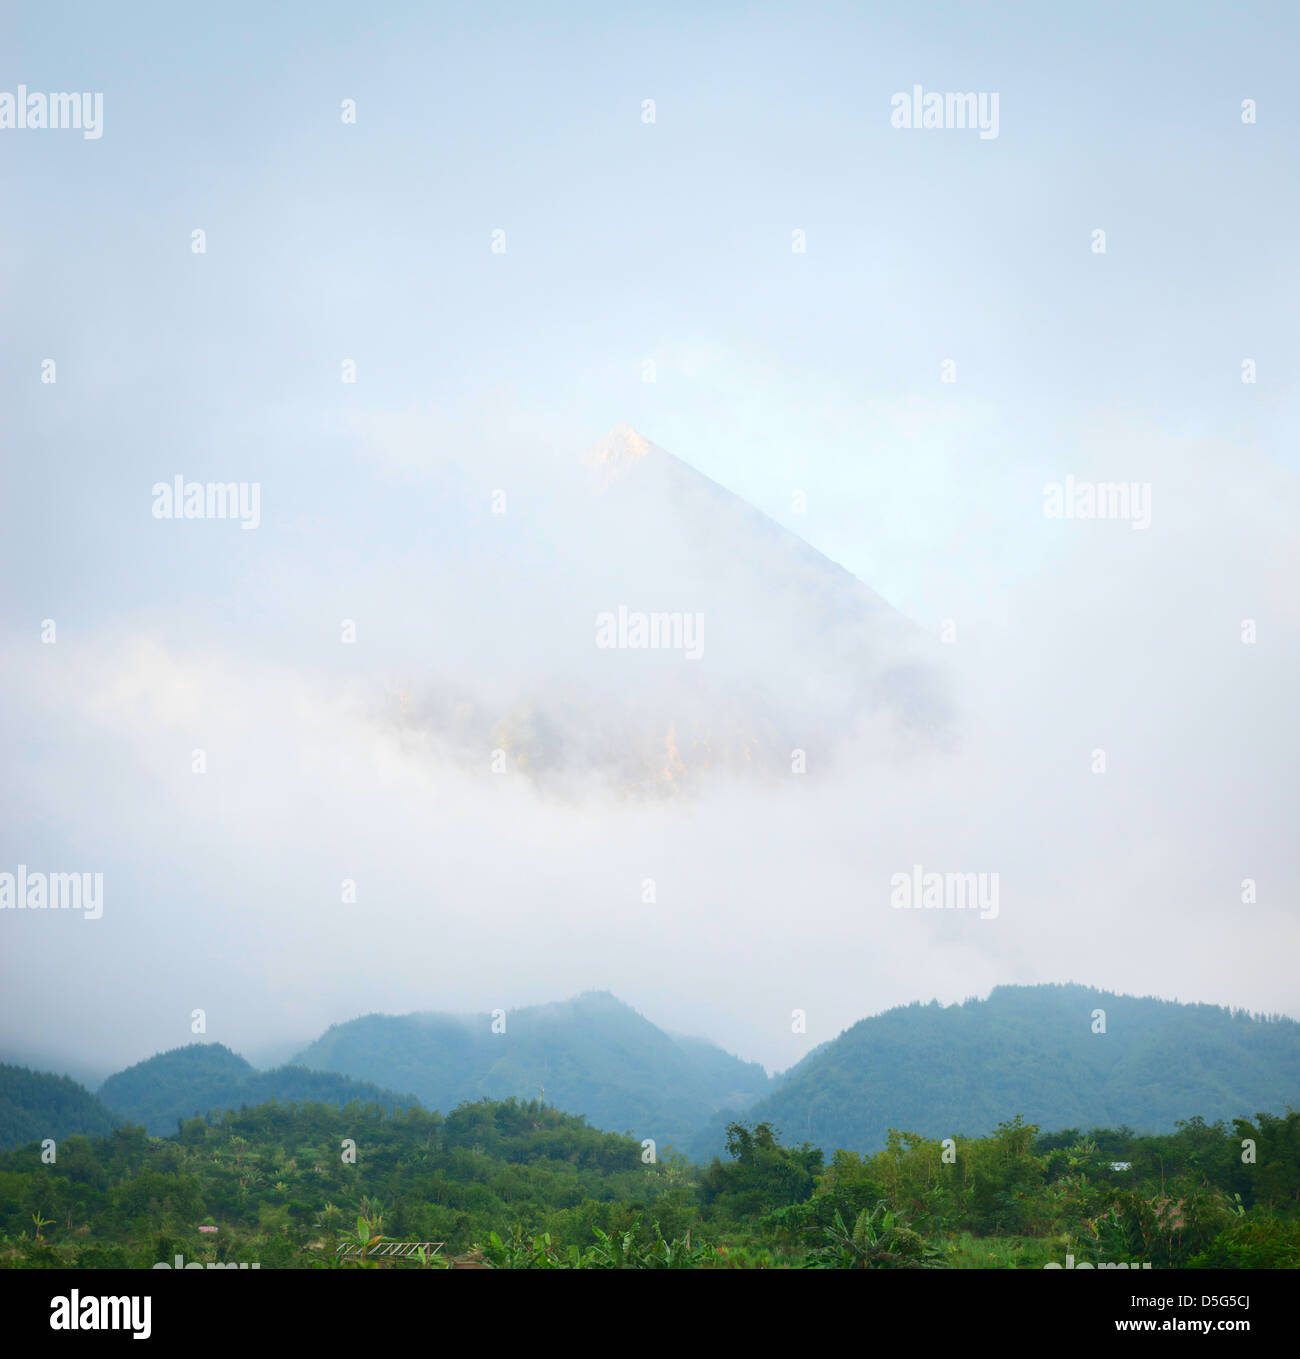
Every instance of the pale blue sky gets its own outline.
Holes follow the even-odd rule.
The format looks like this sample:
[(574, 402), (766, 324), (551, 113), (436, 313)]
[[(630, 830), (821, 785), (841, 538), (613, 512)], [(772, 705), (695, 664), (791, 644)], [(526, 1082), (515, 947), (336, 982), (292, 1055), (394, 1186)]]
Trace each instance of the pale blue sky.
[[(1251, 444), (1292, 468), (1296, 329), (1293, 8), (1285, 5), (889, 6), (347, 6), (9, 10), (3, 87), (103, 89), (105, 134), (98, 142), (59, 132), (0, 133), (9, 210), (0, 219), (6, 316), (0, 351), (10, 502), (81, 506), (75, 529), (101, 561), (97, 577), (32, 556), (53, 530), (34, 510), (5, 539), (8, 579), (117, 593), (163, 566), (134, 531), (142, 482), (176, 474), (293, 482), (295, 503), (326, 515), (365, 515), (371, 469), (358, 473), (343, 413), (428, 411), (440, 439), (491, 480), (501, 445), (576, 451), (624, 420), (785, 522), (928, 623), (950, 611), (925, 583), (925, 563), (978, 519), (1004, 573), (1032, 569), (1045, 546), (1036, 515), (1043, 481), (1075, 470), (1083, 430), (1118, 418), (1139, 432)], [(999, 92), (1000, 136), (891, 128), (889, 97), (912, 87)], [(35, 381), (46, 356), (61, 364), (57, 393)], [(359, 362), (358, 386), (339, 384), (343, 356)], [(1259, 361), (1258, 385), (1239, 383), (1241, 358)], [(357, 126), (340, 124), (341, 99), (358, 100)], [(1258, 124), (1241, 125), (1241, 99), (1258, 100)], [(192, 228), (208, 232), (208, 254), (190, 254)], [(1089, 250), (1096, 226), (1109, 234), (1104, 258)], [(657, 123), (640, 122), (641, 99), (657, 100)], [(808, 514), (790, 515), (793, 490), (808, 494)], [(658, 361), (658, 383), (642, 383), (642, 359)], [(808, 232), (807, 254), (790, 251), (793, 228)], [(946, 358), (957, 361), (957, 384), (938, 382)], [(490, 253), (495, 228), (507, 231), (507, 254)]]
[[(1293, 4), (346, 5), (5, 5), (0, 12), (0, 90), (102, 91), (104, 135), (0, 128), (0, 507), (0, 737), (12, 765), (0, 803), (0, 862), (104, 867), (112, 889), (102, 922), (26, 941), (4, 960), (0, 1023), (44, 1014), (50, 975), (66, 997), (48, 1041), (69, 1050), (113, 1015), (113, 1061), (190, 1040), (172, 1028), (208, 993), (229, 999), (223, 1042), (310, 1035), (357, 1010), (526, 1003), (606, 985), (673, 1027), (701, 1029), (775, 1066), (887, 1003), (982, 993), (997, 982), (1063, 980), (1300, 1013), (1295, 971), (1297, 555), (1297, 14)], [(474, 620), (493, 616), (491, 489), (563, 528), (566, 468), (622, 421), (776, 517), (930, 629), (955, 618), (969, 708), (967, 762), (935, 779), (861, 766), (794, 818), (781, 800), (721, 795), (701, 822), (683, 818), (675, 905), (684, 933), (716, 929), (715, 947), (654, 956), (637, 907), (610, 909), (609, 875), (642, 873), (640, 813), (521, 804), (504, 819), (495, 792), (391, 763), (366, 707), (399, 666), (474, 682)], [(1008, 901), (996, 931), (935, 941), (878, 927), (857, 846), (889, 820), (932, 833), (964, 869), (1005, 871)], [(1152, 483), (1152, 528), (1046, 521), (1042, 484), (1069, 476)], [(150, 487), (174, 478), (261, 484), (261, 527), (154, 521)], [(998, 93), (1000, 135), (891, 127), (891, 95), (913, 88)], [(409, 933), (323, 913), (348, 851), (371, 865), (371, 894)], [(518, 886), (554, 847), (551, 907), (572, 916), (562, 947)], [(222, 778), (191, 779), (189, 749), (207, 740), (231, 752)], [(428, 883), (456, 869), (463, 914), (430, 911)], [(821, 1027), (793, 1040), (786, 1016), (813, 996)], [(1117, 777), (1092, 781), (1086, 758), (1096, 744), (1112, 749)], [(339, 646), (338, 619), (363, 617), (368, 648)], [(1259, 910), (1239, 911), (1244, 876), (1260, 878)], [(1240, 644), (1245, 617), (1261, 620), (1258, 650)], [(327, 798), (336, 753), (349, 796)], [(41, 619), (58, 619), (59, 646), (39, 644)], [(735, 967), (736, 933), (756, 954)]]

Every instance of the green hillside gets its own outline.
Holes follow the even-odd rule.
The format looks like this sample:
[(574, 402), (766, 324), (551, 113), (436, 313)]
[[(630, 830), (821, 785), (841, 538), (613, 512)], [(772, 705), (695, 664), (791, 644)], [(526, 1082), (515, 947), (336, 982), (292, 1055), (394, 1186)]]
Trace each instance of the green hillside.
[(269, 1072), (259, 1072), (244, 1059), (220, 1044), (191, 1044), (150, 1058), (108, 1078), (99, 1091), (100, 1099), (122, 1124), (142, 1124), (152, 1136), (174, 1132), (179, 1120), (269, 1102), (312, 1102), (340, 1107), (354, 1101), (377, 1104), (391, 1110), (419, 1104), (415, 1096), (395, 1094), (376, 1085), (329, 1072), (288, 1065)]
[(767, 1090), (770, 1081), (761, 1065), (743, 1061), (700, 1039), (675, 1039), (608, 993), (594, 991), (567, 1001), (509, 1011), (504, 1033), (494, 1032), (491, 1015), (455, 1016), (440, 1014), (372, 1015), (332, 1027), (298, 1056), (298, 1063), (316, 1069), (336, 1071), (415, 1093), (427, 1107), (448, 1111), (466, 1099), (538, 1099), (544, 1088), (546, 1104), (587, 1118), (594, 1127), (654, 1138), (661, 1148), (671, 1143), (679, 1147), (718, 1111), (743, 1109)]
[(114, 1125), (113, 1115), (97, 1097), (69, 1077), (34, 1071), (22, 1066), (0, 1065), (0, 1149), (15, 1147), (48, 1138), (58, 1140), (73, 1134), (100, 1136), (109, 1133)]
[[(1212, 1006), (1124, 996), (1071, 984), (995, 988), (987, 999), (949, 1005), (913, 1003), (861, 1021), (813, 1052), (782, 1077), (772, 1093), (747, 1111), (747, 1117), (770, 1122), (788, 1137), (826, 1148), (873, 1152), (885, 1144), (890, 1128), (911, 1129), (929, 1137), (984, 1135), (1017, 1113), (1043, 1128), (1128, 1126), (1139, 1132), (1166, 1132), (1192, 1108), (1209, 1120), (1234, 1117), (1242, 1109), (1278, 1111), (1300, 1104), (1300, 1024), (1285, 1018), (1265, 1019)], [(721, 1120), (687, 1148), (700, 1158), (720, 1150), (724, 1140)], [(1093, 1032), (1095, 1010), (1105, 1011), (1105, 1033)]]

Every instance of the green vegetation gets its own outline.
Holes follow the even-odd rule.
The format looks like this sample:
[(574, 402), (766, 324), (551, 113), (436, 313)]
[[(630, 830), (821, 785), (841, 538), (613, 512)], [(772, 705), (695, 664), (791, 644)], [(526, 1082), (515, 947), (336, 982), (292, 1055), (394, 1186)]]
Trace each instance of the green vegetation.
[[(772, 1125), (734, 1122), (726, 1128), (727, 1153), (702, 1168), (677, 1155), (644, 1164), (641, 1144), (540, 1103), (486, 1100), (462, 1105), (446, 1117), (417, 1108), (272, 1104), (185, 1122), (173, 1136), (155, 1139), (136, 1126), (100, 1138), (66, 1137), (49, 1166), (36, 1143), (0, 1154), (0, 1266), (145, 1266), (172, 1261), (314, 1268), (442, 1268), (455, 1256), (494, 1268), (1036, 1268), (1065, 1261), (1169, 1267), (1300, 1268), (1300, 1111), (1213, 1124), (1194, 1118), (1166, 1136), (1138, 1136), (1126, 1128), (1044, 1134), (1018, 1117), (980, 1138), (937, 1141), (894, 1130), (874, 1155), (784, 1144)], [(444, 1244), (400, 1261), (383, 1252), (394, 1241)]]
[(491, 1015), (459, 1016), (439, 1014), (371, 1015), (333, 1027), (295, 1058), (300, 1065), (374, 1081), (397, 1090), (411, 1090), (428, 1109), (450, 1109), (469, 1099), (544, 1098), (548, 1105), (586, 1117), (593, 1126), (655, 1138), (661, 1148), (671, 1143), (681, 1149), (721, 1109), (740, 1111), (768, 1090), (771, 1083), (762, 1065), (742, 1061), (704, 1040), (671, 1036), (607, 992), (589, 992), (567, 1001), (512, 1010), (506, 1018), (508, 1033), (495, 1032)]
[(158, 1055), (107, 1078), (98, 1095), (120, 1124), (140, 1123), (152, 1136), (173, 1132), (182, 1119), (274, 1101), (326, 1103), (340, 1107), (351, 1102), (376, 1103), (391, 1111), (419, 1104), (413, 1095), (401, 1095), (333, 1073), (308, 1070), (298, 1065), (260, 1073), (244, 1059), (220, 1044), (193, 1044)]
[(101, 1135), (111, 1132), (115, 1119), (102, 1102), (75, 1081), (67, 1077), (32, 1071), (25, 1067), (0, 1064), (0, 1149), (46, 1138), (62, 1138), (74, 1133)]
[[(884, 1147), (891, 1128), (919, 1127), (985, 1134), (1014, 1111), (1043, 1128), (1103, 1127), (1121, 1118), (1141, 1132), (1165, 1131), (1194, 1109), (1211, 1119), (1228, 1119), (1244, 1110), (1300, 1105), (1300, 1024), (1282, 1017), (1262, 1018), (1217, 1007), (1124, 996), (1076, 985), (996, 987), (987, 999), (948, 1006), (914, 1003), (862, 1021), (811, 1053), (776, 1082), (771, 1094), (746, 1109), (746, 1118), (770, 1123), (829, 1152), (841, 1147), (867, 1154)], [(726, 1116), (682, 1147), (698, 1160), (722, 1151)], [(1104, 1010), (1106, 1032), (1094, 1032), (1093, 1014)]]
[[(870, 1154), (884, 1148), (891, 1127), (985, 1134), (1016, 1111), (1040, 1127), (1108, 1127), (1123, 1122), (1142, 1134), (1166, 1131), (1190, 1109), (1217, 1120), (1248, 1110), (1300, 1105), (1300, 1025), (1217, 1008), (1119, 996), (1078, 986), (997, 987), (986, 1001), (901, 1007), (855, 1025), (777, 1078), (703, 1040), (670, 1035), (606, 992), (588, 993), (562, 1003), (520, 1009), (505, 1016), (373, 1015), (332, 1027), (287, 1066), (263, 1073), (220, 1044), (194, 1044), (155, 1056), (106, 1079), (96, 1100), (67, 1082), (43, 1095), (31, 1085), (51, 1079), (0, 1066), (0, 1148), (54, 1132), (100, 1134), (113, 1124), (140, 1124), (153, 1136), (171, 1133), (181, 1119), (273, 1101), (450, 1109), (479, 1098), (532, 1100), (587, 1118), (592, 1127), (654, 1139), (662, 1156), (670, 1146), (703, 1163), (725, 1150), (728, 1125), (738, 1117), (780, 1128), (830, 1155), (839, 1148)], [(52, 1131), (50, 1112), (61, 1102), (69, 1116)], [(1094, 1032), (1096, 1011), (1105, 1011), (1106, 1032)]]
[[(509, 1014), (508, 1040), (484, 1017), (372, 1016), (330, 1029), (295, 1065), (261, 1073), (220, 1044), (197, 1044), (162, 1054), (107, 1079), (97, 1099), (71, 1080), (0, 1065), (0, 1176), (0, 1266), (147, 1266), (176, 1259), (231, 1267), (384, 1268), (443, 1267), (454, 1255), (493, 1268), (1037, 1268), (1062, 1263), (1238, 1268), (1300, 1268), (1300, 1114), (1291, 1109), (1300, 1080), (1296, 1023), (1066, 987), (997, 988), (987, 1002), (905, 1007), (863, 1022), (812, 1053), (780, 1081), (700, 1040), (673, 1038), (604, 992)], [(56, 1161), (46, 1165), (40, 1141), (57, 1142)], [(416, 1243), (401, 1260), (388, 1253), (394, 1242)], [(1176, 1118), (1199, 1107), (1216, 1121)], [(1114, 1127), (1116, 1109), (1140, 1125)], [(911, 1124), (948, 1138), (898, 1131)], [(1233, 1114), (1272, 1105), (1249, 1121)]]

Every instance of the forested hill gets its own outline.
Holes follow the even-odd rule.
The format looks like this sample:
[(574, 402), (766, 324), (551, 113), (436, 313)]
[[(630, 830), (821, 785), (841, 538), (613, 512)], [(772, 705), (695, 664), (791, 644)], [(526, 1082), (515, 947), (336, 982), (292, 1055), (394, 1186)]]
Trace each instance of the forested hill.
[(508, 1011), (503, 1033), (490, 1015), (460, 1016), (446, 1014), (372, 1015), (332, 1027), (295, 1059), (305, 1066), (336, 1071), (412, 1091), (430, 1108), (447, 1111), (466, 1100), (541, 1097), (554, 1108), (585, 1116), (593, 1127), (655, 1138), (661, 1149), (670, 1143), (681, 1149), (719, 1110), (743, 1110), (770, 1087), (762, 1065), (743, 1061), (702, 1040), (674, 1038), (607, 992), (589, 992), (567, 1001)]
[(100, 1137), (110, 1132), (115, 1124), (112, 1114), (95, 1096), (75, 1081), (65, 1076), (35, 1071), (17, 1065), (0, 1065), (0, 1150), (50, 1138), (57, 1140), (75, 1134)]
[[(884, 1145), (890, 1128), (912, 1130), (928, 1137), (983, 1135), (1018, 1113), (1045, 1129), (1128, 1126), (1139, 1132), (1165, 1132), (1193, 1114), (1212, 1120), (1300, 1106), (1300, 1025), (1291, 1019), (1254, 1017), (1214, 1006), (1118, 995), (1078, 985), (998, 986), (987, 999), (946, 1006), (915, 1003), (861, 1021), (819, 1048), (779, 1079), (773, 1093), (746, 1112), (746, 1119), (769, 1121), (791, 1141), (809, 1141), (831, 1153), (838, 1148), (870, 1152)], [(722, 1119), (688, 1148), (699, 1158), (722, 1148)]]
[(98, 1095), (121, 1123), (142, 1124), (151, 1135), (174, 1134), (179, 1120), (269, 1102), (311, 1102), (341, 1107), (353, 1101), (378, 1104), (390, 1110), (419, 1105), (415, 1096), (400, 1094), (341, 1075), (291, 1065), (260, 1073), (244, 1059), (220, 1044), (193, 1044), (157, 1055), (107, 1078)]
[(103, 1134), (114, 1124), (141, 1124), (153, 1135), (173, 1134), (179, 1120), (264, 1103), (379, 1104), (389, 1110), (419, 1105), (447, 1113), (466, 1100), (520, 1098), (585, 1116), (594, 1128), (654, 1138), (662, 1154), (670, 1144), (704, 1162), (723, 1148), (728, 1121), (769, 1122), (790, 1142), (810, 1142), (824, 1150), (876, 1151), (894, 1127), (932, 1138), (981, 1136), (1018, 1114), (1045, 1130), (1125, 1126), (1140, 1133), (1167, 1133), (1189, 1116), (1213, 1121), (1300, 1108), (1300, 1025), (1289, 1019), (1256, 1017), (1215, 1007), (1124, 996), (1076, 985), (996, 988), (987, 999), (946, 1006), (915, 1003), (861, 1021), (812, 1052), (778, 1080), (708, 1042), (671, 1036), (607, 993), (588, 993), (569, 1001), (507, 1012), (504, 1033), (491, 1016), (375, 1015), (334, 1026), (289, 1065), (263, 1073), (220, 1044), (196, 1044), (163, 1053), (108, 1078), (96, 1098), (70, 1079), (0, 1064), (0, 1147), (74, 1133)]

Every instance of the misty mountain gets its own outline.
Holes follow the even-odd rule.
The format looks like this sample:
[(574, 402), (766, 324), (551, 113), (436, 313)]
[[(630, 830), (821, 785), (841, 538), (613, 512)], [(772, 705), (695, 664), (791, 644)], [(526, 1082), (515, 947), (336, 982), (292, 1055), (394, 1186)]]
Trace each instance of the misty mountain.
[(518, 1098), (530, 1101), (544, 1095), (546, 1105), (586, 1117), (593, 1127), (656, 1139), (660, 1153), (669, 1142), (684, 1150), (684, 1142), (720, 1109), (742, 1110), (767, 1090), (770, 1081), (762, 1065), (746, 1062), (701, 1039), (676, 1039), (606, 992), (590, 992), (567, 1001), (513, 1010), (505, 1014), (505, 1032), (493, 1032), (493, 1016), (423, 1013), (400, 1016), (372, 1015), (334, 1026), (296, 1057), (301, 1066), (335, 1071), (413, 1091), (428, 1108), (447, 1112), (464, 1100)]
[(869, 1152), (883, 1145), (891, 1128), (930, 1136), (980, 1136), (1019, 1113), (1045, 1130), (1126, 1126), (1139, 1133), (1166, 1132), (1193, 1114), (1212, 1121), (1300, 1106), (1300, 1026), (1294, 1020), (1116, 994), (1073, 984), (996, 987), (987, 999), (948, 1005), (913, 1003), (858, 1022), (776, 1079), (705, 1039), (669, 1034), (605, 991), (494, 1015), (374, 1014), (333, 1026), (285, 1066), (263, 1073), (221, 1044), (194, 1044), (157, 1055), (106, 1079), (97, 1098), (69, 1078), (0, 1065), (0, 1141), (7, 1147), (42, 1137), (105, 1133), (116, 1123), (143, 1124), (154, 1136), (174, 1133), (178, 1119), (267, 1102), (372, 1103), (391, 1109), (420, 1104), (446, 1113), (465, 1101), (516, 1097), (585, 1117), (594, 1128), (655, 1138), (661, 1153), (669, 1143), (703, 1161), (720, 1150), (727, 1121), (772, 1122), (786, 1141)]
[(449, 672), (415, 678), (395, 696), (393, 718), (410, 740), (428, 739), (440, 758), (457, 758), (485, 771), (485, 754), (548, 789), (597, 777), (618, 792), (676, 793), (718, 773), (762, 780), (790, 777), (797, 752), (822, 769), (862, 739), (879, 749), (900, 741), (938, 740), (949, 714), (935, 644), (856, 577), (750, 504), (622, 424), (587, 454), (574, 480), (498, 517), (489, 558), (478, 545), (455, 541), (457, 555), (473, 551), (475, 575), (488, 581), (490, 604), (474, 619), (475, 632), (509, 640), (509, 661), (468, 681)]
[(175, 1133), (178, 1120), (275, 1101), (282, 1103), (313, 1102), (341, 1107), (353, 1101), (378, 1104), (390, 1109), (409, 1107), (419, 1103), (413, 1096), (403, 1095), (333, 1073), (289, 1065), (262, 1073), (222, 1044), (192, 1044), (154, 1056), (106, 1079), (98, 1096), (120, 1123), (141, 1124), (151, 1136)]
[[(1072, 984), (996, 987), (987, 998), (950, 1006), (910, 1004), (861, 1021), (787, 1071), (771, 1094), (746, 1111), (746, 1121), (771, 1121), (789, 1141), (808, 1141), (825, 1148), (872, 1152), (884, 1145), (890, 1128), (934, 1137), (983, 1135), (1018, 1113), (1044, 1130), (1128, 1126), (1139, 1133), (1166, 1132), (1194, 1114), (1211, 1121), (1300, 1106), (1300, 1024), (1282, 1017), (1260, 1018), (1214, 1006), (1125, 996)], [(700, 1158), (721, 1150), (722, 1120), (690, 1147)], [(1104, 1012), (1105, 1032), (1093, 1032), (1096, 1011)]]
[(0, 1150), (50, 1138), (57, 1141), (70, 1135), (103, 1136), (112, 1131), (115, 1120), (109, 1109), (94, 1095), (69, 1077), (31, 1070), (26, 1066), (0, 1065)]

